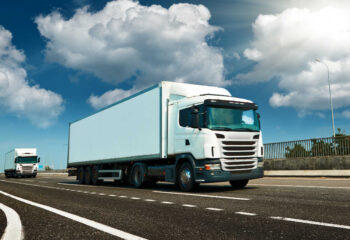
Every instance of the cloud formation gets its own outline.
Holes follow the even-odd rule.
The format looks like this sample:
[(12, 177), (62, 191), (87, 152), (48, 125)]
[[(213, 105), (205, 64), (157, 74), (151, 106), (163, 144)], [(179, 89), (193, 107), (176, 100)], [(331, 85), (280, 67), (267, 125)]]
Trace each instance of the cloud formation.
[[(293, 107), (298, 111), (299, 115), (303, 115), (321, 110), (329, 109), (329, 98), (326, 63), (329, 68), (333, 101), (335, 109), (350, 106), (350, 16), (347, 11), (337, 8), (328, 7), (314, 12), (307, 9), (288, 9), (277, 15), (259, 15), (253, 25), (254, 39), (251, 43), (251, 46), (244, 51), (244, 56), (257, 63), (252, 72), (236, 76), (240, 81), (246, 83), (252, 83), (268, 81), (275, 77), (279, 79), (280, 92), (274, 92), (270, 99), (270, 105), (274, 107)], [(323, 63), (315, 62), (315, 58), (320, 58)]]
[(21, 65), (25, 60), (25, 56), (23, 52), (16, 49), (16, 47), (12, 45), (12, 33), (0, 26), (0, 108), (4, 111), (15, 115), (19, 117), (29, 119), (31, 123), (39, 127), (45, 128), (54, 123), (54, 122), (64, 109), (63, 104), (63, 100), (61, 96), (51, 91), (39, 87), (39, 85), (30, 86), (27, 80), (27, 74), (25, 69)]
[[(224, 68), (223, 57), (220, 50), (207, 44), (206, 39), (212, 37), (220, 28), (213, 26), (208, 23), (211, 16), (209, 10), (202, 5), (182, 4), (174, 4), (168, 10), (158, 5), (143, 6), (136, 2), (128, 0), (109, 1), (104, 8), (97, 12), (92, 12), (86, 7), (77, 10), (75, 14), (69, 19), (64, 19), (60, 12), (53, 12), (46, 16), (40, 16), (35, 19), (41, 34), (47, 39), (46, 56), (51, 61), (59, 63), (66, 67), (92, 73), (106, 82), (117, 84), (134, 79), (133, 89), (137, 90), (161, 81), (170, 81), (199, 83), (220, 86), (230, 83), (224, 79)], [(101, 97), (92, 95), (89, 100), (93, 107), (99, 108), (130, 93), (120, 89), (105, 93)]]

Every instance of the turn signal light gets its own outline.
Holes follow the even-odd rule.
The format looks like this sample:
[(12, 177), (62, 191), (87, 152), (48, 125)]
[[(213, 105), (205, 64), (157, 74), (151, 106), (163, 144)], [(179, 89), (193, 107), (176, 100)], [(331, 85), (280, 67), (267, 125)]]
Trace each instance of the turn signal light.
[(212, 168), (208, 165), (205, 165), (205, 170), (210, 170)]

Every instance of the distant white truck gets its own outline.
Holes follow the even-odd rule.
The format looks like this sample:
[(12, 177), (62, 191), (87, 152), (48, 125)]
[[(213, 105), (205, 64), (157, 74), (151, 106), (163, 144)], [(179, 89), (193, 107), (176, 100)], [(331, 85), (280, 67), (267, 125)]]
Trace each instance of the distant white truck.
[(233, 187), (244, 187), (250, 179), (263, 177), (263, 146), (259, 115), (256, 111), (258, 107), (251, 101), (234, 97), (225, 89), (216, 87), (170, 82), (163, 82), (117, 102), (94, 114), (70, 124), (67, 166), (77, 168), (77, 178), (81, 184), (97, 184), (104, 180), (111, 180), (129, 182), (136, 187), (153, 184), (158, 181), (166, 181), (175, 183), (184, 191), (191, 191), (200, 183), (229, 181)]
[(9, 178), (10, 177), (36, 177), (38, 168), (38, 163), (40, 162), (40, 158), (38, 158), (36, 148), (15, 148), (5, 154), (5, 164), (4, 168), (5, 176)]

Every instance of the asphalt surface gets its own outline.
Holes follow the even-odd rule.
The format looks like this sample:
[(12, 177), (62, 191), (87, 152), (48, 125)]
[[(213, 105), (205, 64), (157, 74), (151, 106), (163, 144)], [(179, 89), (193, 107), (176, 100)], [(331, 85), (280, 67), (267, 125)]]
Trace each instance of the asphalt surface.
[[(113, 183), (106, 183), (100, 186), (87, 186), (77, 184), (74, 177), (59, 176), (39, 176), (35, 178), (10, 179), (0, 178), (0, 191), (28, 200), (70, 213), (146, 239), (343, 239), (350, 239), (350, 179), (290, 178), (267, 178), (250, 181), (246, 189), (236, 190), (232, 189), (227, 183), (201, 185), (198, 191), (190, 194), (184, 194), (177, 190), (174, 185), (162, 183), (151, 189), (136, 189), (124, 186), (117, 186)], [(35, 206), (30, 205), (0, 194), (0, 202), (15, 210), (20, 216), (24, 231), (24, 239), (119, 239), (117, 237), (79, 222)], [(0, 210), (0, 238), (6, 226), (5, 215)]]

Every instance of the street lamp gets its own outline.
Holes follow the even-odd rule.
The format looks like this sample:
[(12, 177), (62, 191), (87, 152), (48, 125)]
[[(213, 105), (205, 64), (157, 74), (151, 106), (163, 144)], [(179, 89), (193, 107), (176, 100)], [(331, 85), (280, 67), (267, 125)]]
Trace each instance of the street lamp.
[(324, 62), (323, 63), (320, 59), (316, 58), (315, 61), (323, 64), (326, 66), (328, 73), (328, 81), (329, 89), (330, 103), (332, 118), (332, 124), (333, 134), (333, 138), (335, 138), (335, 132), (334, 121), (333, 106), (332, 102), (331, 89), (329, 74), (329, 69), (328, 65)]

